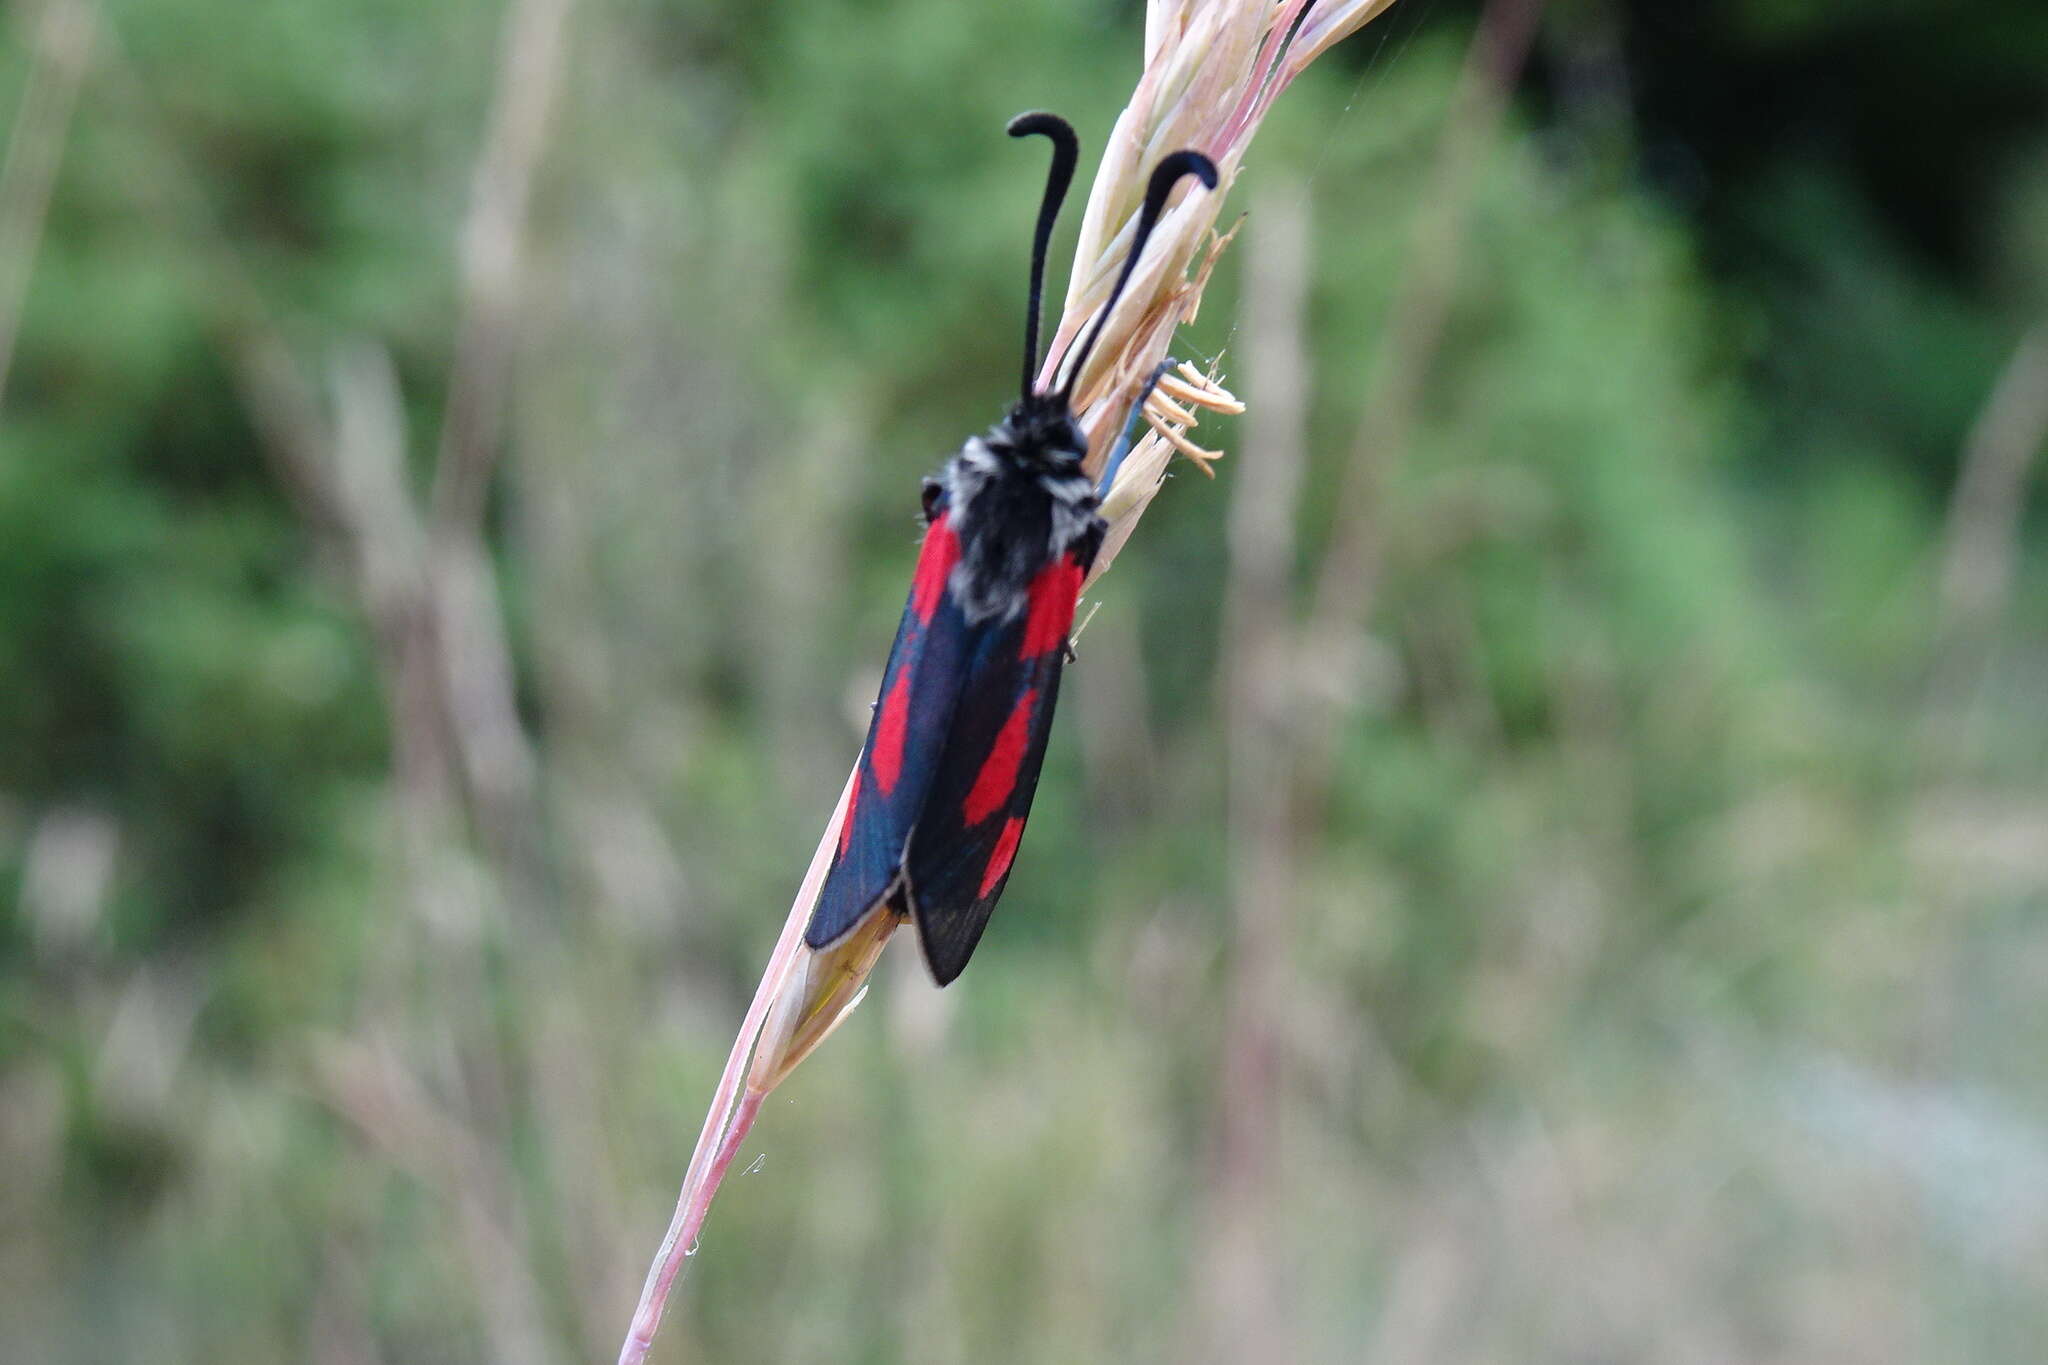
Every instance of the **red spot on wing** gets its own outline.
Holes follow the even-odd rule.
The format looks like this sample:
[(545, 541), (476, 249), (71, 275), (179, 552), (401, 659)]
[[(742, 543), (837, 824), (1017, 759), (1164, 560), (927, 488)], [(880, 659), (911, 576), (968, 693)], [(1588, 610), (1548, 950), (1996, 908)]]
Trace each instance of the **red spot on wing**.
[(1012, 864), (1024, 824), (1023, 817), (1012, 816), (1007, 821), (993, 850), (979, 889), (978, 898), (987, 898), (1001, 882)]
[(915, 573), (911, 599), (913, 614), (922, 625), (929, 623), (943, 595), (948, 577), (960, 557), (960, 542), (952, 527), (949, 513), (937, 519), (928, 528)]
[(900, 775), (908, 720), (910, 669), (904, 668), (898, 670), (897, 681), (884, 700), (875, 732), (869, 766), (881, 791), (885, 796), (892, 791)]
[(1084, 575), (1081, 565), (1068, 555), (1042, 568), (1029, 587), (1029, 613), (1019, 653), (1020, 659), (1030, 659), (1065, 645)]
[(992, 745), (963, 804), (964, 823), (969, 829), (979, 824), (998, 809), (1006, 806), (1013, 791), (1029, 739), (1029, 727), (1037, 690), (1029, 689), (1021, 696)]
[(855, 822), (856, 812), (861, 785), (860, 776), (856, 773), (853, 785), (848, 797), (846, 809), (842, 821), (838, 842), (838, 858), (843, 860), (848, 850)]

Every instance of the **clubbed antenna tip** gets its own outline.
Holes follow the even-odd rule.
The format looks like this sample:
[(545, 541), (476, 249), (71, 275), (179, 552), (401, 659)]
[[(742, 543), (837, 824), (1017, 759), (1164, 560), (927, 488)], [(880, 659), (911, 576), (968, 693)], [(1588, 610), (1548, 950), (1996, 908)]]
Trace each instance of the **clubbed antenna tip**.
[(1061, 117), (1047, 112), (1029, 112), (1015, 117), (1006, 127), (1010, 136), (1021, 137), (1035, 134), (1045, 136), (1053, 143), (1053, 157), (1035, 228), (1032, 253), (1021, 387), (1021, 397), (1030, 398), (1037, 364), (1038, 337), (1041, 317), (1043, 277), (1049, 241), (1078, 160), (1078, 139), (1071, 125)]

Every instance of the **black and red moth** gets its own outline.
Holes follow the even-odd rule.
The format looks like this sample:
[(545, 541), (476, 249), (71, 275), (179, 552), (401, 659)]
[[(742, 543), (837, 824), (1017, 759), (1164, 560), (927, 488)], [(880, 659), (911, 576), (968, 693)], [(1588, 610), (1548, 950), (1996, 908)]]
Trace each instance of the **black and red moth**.
[(1191, 173), (1213, 190), (1217, 168), (1201, 154), (1185, 150), (1163, 158), (1151, 176), (1125, 264), (1094, 326), (1062, 362), (1065, 386), (1034, 390), (1042, 284), (1048, 242), (1077, 161), (1078, 143), (1070, 124), (1051, 114), (1033, 112), (1010, 122), (1011, 136), (1043, 135), (1053, 143), (1053, 158), (1033, 240), (1021, 397), (987, 434), (969, 439), (923, 489), (924, 539), (830, 867), (805, 933), (810, 948), (825, 949), (875, 912), (914, 919), (929, 970), (941, 987), (963, 971), (1007, 882), (1035, 793), (1080, 589), (1105, 534), (1097, 489), (1082, 469), (1088, 443), (1071, 409), (1073, 386), (1177, 182)]

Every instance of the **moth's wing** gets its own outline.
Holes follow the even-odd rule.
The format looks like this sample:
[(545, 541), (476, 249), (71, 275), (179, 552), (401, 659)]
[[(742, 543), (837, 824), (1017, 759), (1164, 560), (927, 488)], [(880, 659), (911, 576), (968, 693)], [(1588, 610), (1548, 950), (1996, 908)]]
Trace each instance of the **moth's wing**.
[(983, 631), (969, 626), (945, 586), (961, 551), (958, 538), (942, 502), (934, 505), (908, 600), (890, 656), (833, 859), (806, 930), (805, 941), (815, 950), (836, 941), (890, 896), (899, 881), (907, 845), (936, 774), (969, 660)]
[(929, 969), (941, 987), (956, 978), (970, 959), (1006, 882), (1032, 804), (1053, 717), (1077, 596), (1100, 537), (1094, 537), (1039, 572), (1030, 587), (1028, 609), (1016, 620), (986, 632), (969, 660), (949, 733), (906, 857), (907, 896)]

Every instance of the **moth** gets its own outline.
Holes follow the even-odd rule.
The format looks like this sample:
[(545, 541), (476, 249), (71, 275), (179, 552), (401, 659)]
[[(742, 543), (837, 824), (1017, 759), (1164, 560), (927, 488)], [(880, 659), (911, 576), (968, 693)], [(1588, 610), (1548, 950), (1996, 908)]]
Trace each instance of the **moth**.
[(927, 967), (940, 987), (954, 981), (970, 960), (1010, 874), (1039, 780), (1079, 592), (1105, 535), (1097, 487), (1082, 469), (1088, 442), (1072, 410), (1073, 388), (1178, 181), (1193, 174), (1211, 191), (1219, 183), (1215, 165), (1199, 152), (1181, 151), (1162, 158), (1149, 179), (1129, 254), (1094, 326), (1063, 358), (1051, 389), (1033, 388), (1047, 246), (1078, 160), (1078, 139), (1066, 120), (1033, 112), (1010, 121), (1010, 136), (1046, 136), (1054, 151), (1033, 239), (1020, 397), (987, 433), (970, 438), (923, 487), (924, 537), (830, 866), (805, 932), (811, 949), (827, 948), (875, 912), (914, 920)]

